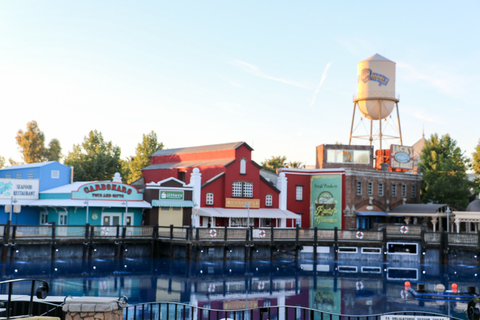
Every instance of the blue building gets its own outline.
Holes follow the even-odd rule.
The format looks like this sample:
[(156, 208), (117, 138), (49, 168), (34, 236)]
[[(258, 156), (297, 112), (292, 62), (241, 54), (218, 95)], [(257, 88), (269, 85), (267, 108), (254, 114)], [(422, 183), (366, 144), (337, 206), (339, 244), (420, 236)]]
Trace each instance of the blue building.
[(134, 187), (123, 183), (120, 174), (116, 174), (112, 181), (72, 182), (72, 169), (55, 161), (49, 162), (21, 165), (0, 169), (0, 224), (5, 224), (10, 220), (12, 224), (21, 225), (41, 225), (49, 223), (54, 223), (58, 225), (83, 225), (87, 224), (106, 226), (113, 225), (142, 226), (143, 210), (152, 208), (150, 204), (143, 200), (143, 195)]
[(73, 181), (72, 172), (72, 168), (55, 161), (49, 161), (51, 162), (35, 163), (11, 166), (6, 168), (0, 169), (0, 179), (35, 179), (39, 181), (39, 192), (46, 190), (62, 186), (70, 183)]

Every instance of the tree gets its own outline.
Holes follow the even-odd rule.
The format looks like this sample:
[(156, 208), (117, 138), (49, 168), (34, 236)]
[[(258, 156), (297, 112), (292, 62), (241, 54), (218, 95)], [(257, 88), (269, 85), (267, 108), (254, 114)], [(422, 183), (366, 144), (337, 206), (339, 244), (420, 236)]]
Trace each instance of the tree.
[(444, 135), (439, 139), (437, 134), (433, 134), (430, 139), (426, 141), (420, 157), (420, 162), (419, 166), (422, 174), (422, 201), (425, 203), (429, 202), (449, 204), (465, 208), (468, 204), (471, 184), (468, 179), (466, 171), (469, 166), (469, 161), (462, 153), (459, 147), (456, 146), (456, 141), (451, 138), (448, 134)]
[(45, 151), (45, 160), (50, 161), (60, 161), (61, 157), (62, 158), (60, 141), (57, 139), (52, 139), (49, 144), (49, 148)]
[(277, 169), (287, 167), (286, 158), (285, 156), (272, 156), (271, 158), (261, 163), (263, 169), (273, 172), (276, 172)]
[(27, 123), (27, 131), (20, 130), (17, 132), (16, 139), (18, 145), (21, 153), (23, 154), (23, 158), (26, 163), (35, 163), (44, 161), (45, 148), (44, 144), (45, 138), (43, 132), (39, 128), (37, 122), (33, 120)]
[(134, 182), (143, 176), (141, 170), (149, 165), (150, 165), (150, 156), (157, 151), (163, 149), (164, 146), (163, 143), (159, 143), (156, 133), (152, 131), (147, 134), (143, 134), (143, 138), (142, 142), (137, 145), (136, 149), (136, 153), (134, 157), (132, 157), (129, 163), (129, 168), (130, 174), (128, 178), (128, 183)]
[(480, 190), (480, 139), (479, 141), (472, 156), (473, 161), (472, 166), (474, 171), (478, 176), (475, 181), (474, 191), (476, 195), (477, 194), (478, 194)]
[(105, 142), (103, 136), (100, 132), (93, 130), (84, 139), (83, 143), (78, 145), (73, 145), (73, 151), (68, 154), (65, 160), (65, 165), (74, 167), (74, 181), (81, 181), (111, 180), (116, 172), (118, 172), (124, 175), (122, 171), (122, 162), (120, 158), (121, 150), (118, 146), (114, 146), (112, 142)]
[(305, 168), (305, 165), (300, 162), (296, 161), (291, 161), (288, 163), (288, 167), (291, 168), (297, 169), (301, 169)]
[(0, 168), (1, 168), (5, 167), (6, 161), (4, 157), (2, 156), (0, 156)]
[(46, 161), (59, 161), (61, 157), (61, 147), (58, 139), (52, 139), (49, 144), (49, 148), (45, 148), (45, 138), (44, 134), (40, 129), (36, 121), (33, 120), (27, 123), (27, 131), (19, 130), (16, 136), (16, 140), (25, 163), (36, 163)]

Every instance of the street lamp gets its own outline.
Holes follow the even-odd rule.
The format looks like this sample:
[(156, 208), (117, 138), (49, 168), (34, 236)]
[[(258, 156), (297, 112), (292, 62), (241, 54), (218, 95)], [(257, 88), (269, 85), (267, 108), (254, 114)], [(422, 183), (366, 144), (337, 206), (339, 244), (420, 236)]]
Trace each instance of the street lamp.
[(84, 202), (85, 205), (86, 203), (86, 224), (88, 224), (89, 212), (89, 202), (87, 198)]
[(447, 232), (448, 234), (450, 230), (449, 229), (450, 222), (449, 218), (449, 214), (452, 212), (449, 206), (448, 205), (446, 210), (447, 216)]
[(250, 211), (249, 213), (250, 206), (250, 202), (248, 201), (244, 207), (247, 208), (247, 228), (251, 227), (250, 226)]

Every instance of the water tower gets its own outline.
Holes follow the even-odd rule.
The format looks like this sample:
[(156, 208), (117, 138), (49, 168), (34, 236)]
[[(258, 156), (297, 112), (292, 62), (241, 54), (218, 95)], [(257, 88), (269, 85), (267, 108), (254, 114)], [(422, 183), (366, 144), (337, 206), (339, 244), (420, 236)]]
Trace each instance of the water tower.
[[(389, 60), (378, 54), (376, 54), (357, 64), (357, 96), (354, 100), (354, 105), (350, 135), (349, 144), (352, 144), (352, 138), (367, 139), (371, 146), (374, 141), (378, 140), (380, 149), (382, 149), (382, 141), (386, 139), (398, 139), (403, 146), (398, 108), (399, 100), (395, 98), (395, 62)], [(365, 128), (368, 133), (361, 135), (354, 135), (354, 124), (357, 122), (358, 124), (363, 123)], [(396, 113), (397, 123), (392, 123), (391, 113), (395, 107)], [(355, 121), (356, 111), (357, 107), (361, 114), (360, 123)], [(392, 131), (392, 127), (398, 127), (398, 134), (396, 128), (393, 128), (393, 134), (388, 132), (388, 130)], [(368, 126), (362, 121), (365, 117)]]

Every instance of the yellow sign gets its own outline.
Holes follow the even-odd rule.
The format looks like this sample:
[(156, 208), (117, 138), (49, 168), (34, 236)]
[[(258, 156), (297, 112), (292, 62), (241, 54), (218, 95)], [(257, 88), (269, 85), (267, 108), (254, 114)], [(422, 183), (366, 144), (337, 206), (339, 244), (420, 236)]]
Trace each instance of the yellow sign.
[(260, 199), (246, 199), (230, 198), (226, 198), (226, 200), (225, 207), (230, 208), (245, 208), (247, 207), (247, 203), (249, 203), (249, 207), (252, 209), (256, 209), (260, 208)]
[(239, 300), (241, 301), (225, 301), (223, 305), (223, 309), (226, 310), (242, 310), (246, 308), (248, 309), (253, 308), (257, 308), (258, 306), (258, 301), (256, 300), (247, 300), (249, 301), (243, 300)]

